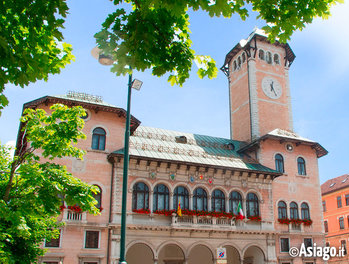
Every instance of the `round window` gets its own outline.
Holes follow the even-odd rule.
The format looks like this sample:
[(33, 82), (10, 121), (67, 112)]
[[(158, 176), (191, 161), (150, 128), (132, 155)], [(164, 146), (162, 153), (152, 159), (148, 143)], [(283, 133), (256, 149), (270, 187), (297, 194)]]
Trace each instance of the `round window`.
[(292, 152), (294, 148), (292, 144), (291, 143), (287, 143), (286, 146), (286, 150), (290, 152)]

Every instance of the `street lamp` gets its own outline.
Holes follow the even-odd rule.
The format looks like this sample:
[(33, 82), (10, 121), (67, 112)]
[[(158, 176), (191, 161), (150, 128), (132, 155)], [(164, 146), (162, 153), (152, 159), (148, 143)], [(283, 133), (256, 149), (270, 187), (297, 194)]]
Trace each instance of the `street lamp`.
[[(126, 120), (125, 129), (124, 152), (124, 158), (123, 177), (122, 200), (121, 223), (120, 246), (120, 253), (119, 264), (127, 264), (125, 257), (125, 252), (126, 230), (126, 222), (127, 188), (128, 177), (129, 155), (129, 148), (130, 126), (130, 116), (131, 94), (131, 89), (133, 88), (139, 91), (142, 85), (142, 81), (136, 79), (132, 80), (132, 74), (129, 74), (128, 85), (127, 105)], [(103, 65), (113, 65), (114, 61), (111, 56), (105, 55), (102, 52), (98, 47), (92, 49), (91, 53), (94, 58), (98, 59), (99, 63)]]

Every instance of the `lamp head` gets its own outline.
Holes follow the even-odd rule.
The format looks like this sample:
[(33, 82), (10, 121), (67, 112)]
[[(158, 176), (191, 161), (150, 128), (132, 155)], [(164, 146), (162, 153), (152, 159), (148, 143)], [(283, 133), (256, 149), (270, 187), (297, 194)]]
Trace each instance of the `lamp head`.
[(97, 47), (94, 47), (91, 51), (91, 55), (96, 59), (97, 59), (99, 63), (103, 65), (108, 66), (112, 65), (114, 62), (113, 58), (109, 55), (103, 54), (102, 50)]

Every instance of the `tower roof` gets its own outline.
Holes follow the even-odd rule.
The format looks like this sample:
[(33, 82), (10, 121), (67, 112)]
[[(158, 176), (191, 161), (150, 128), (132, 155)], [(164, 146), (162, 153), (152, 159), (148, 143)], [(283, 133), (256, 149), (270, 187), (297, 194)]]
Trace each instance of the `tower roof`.
[(260, 137), (249, 144), (240, 149), (239, 151), (242, 152), (252, 148), (257, 145), (258, 145), (260, 141), (263, 141), (268, 138), (278, 140), (281, 142), (287, 141), (292, 142), (296, 144), (302, 144), (311, 146), (316, 152), (318, 158), (319, 158), (328, 154), (328, 151), (318, 143), (309, 139), (302, 137), (297, 134), (296, 133), (277, 128), (270, 132)]
[[(32, 101), (28, 102), (24, 104), (23, 109), (36, 107), (41, 104), (56, 103), (61, 103), (69, 106), (73, 106), (78, 105), (88, 109), (91, 109), (95, 111), (101, 111), (115, 113), (119, 116), (126, 118), (126, 110), (123, 109), (108, 103), (102, 100), (102, 97), (98, 96), (91, 95), (84, 93), (72, 92), (68, 92), (67, 95), (45, 96)], [(132, 134), (141, 123), (138, 119), (131, 115), (131, 124), (130, 126), (131, 132)]]
[[(242, 50), (257, 49), (257, 40), (268, 42), (269, 42), (268, 37), (268, 36), (263, 30), (256, 28), (255, 28), (253, 32), (249, 35), (247, 39), (242, 39), (239, 43), (235, 45), (233, 49), (229, 51), (225, 58), (225, 59), (224, 63), (221, 69), (224, 73), (228, 67), (229, 62), (234, 58), (236, 54), (237, 54)], [(286, 54), (285, 63), (288, 62), (289, 67), (290, 66), (296, 57), (288, 43), (282, 43), (276, 40), (273, 44), (273, 45), (277, 45), (283, 47), (285, 50)]]

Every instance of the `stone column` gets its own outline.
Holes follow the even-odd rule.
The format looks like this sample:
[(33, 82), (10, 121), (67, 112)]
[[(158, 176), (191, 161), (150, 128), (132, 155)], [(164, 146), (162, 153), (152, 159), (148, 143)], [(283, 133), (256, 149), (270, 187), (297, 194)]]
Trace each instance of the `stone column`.
[(207, 200), (208, 198), (208, 211), (212, 211), (211, 195), (208, 195)]
[(153, 212), (153, 191), (148, 192), (150, 193), (149, 202), (149, 208), (150, 212)]
[(170, 205), (169, 203), (169, 209), (171, 210), (175, 209), (173, 207), (173, 192), (170, 192), (170, 197), (169, 201)]
[(193, 210), (193, 194), (191, 194), (193, 193), (189, 194), (189, 210)]

